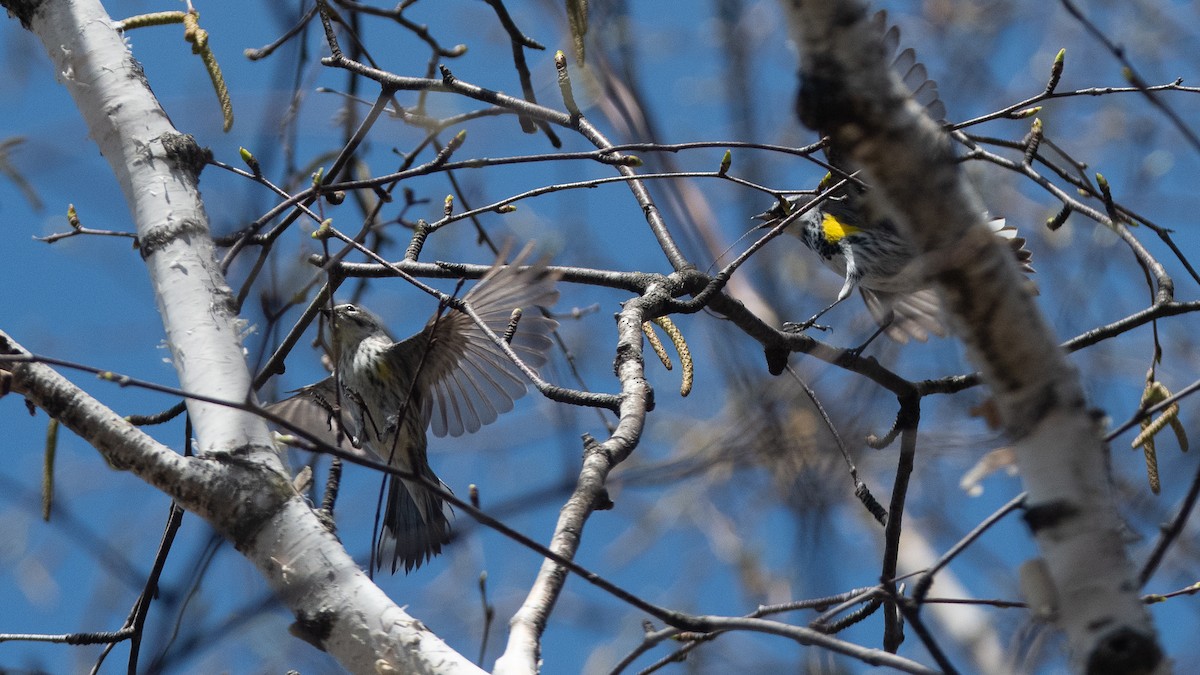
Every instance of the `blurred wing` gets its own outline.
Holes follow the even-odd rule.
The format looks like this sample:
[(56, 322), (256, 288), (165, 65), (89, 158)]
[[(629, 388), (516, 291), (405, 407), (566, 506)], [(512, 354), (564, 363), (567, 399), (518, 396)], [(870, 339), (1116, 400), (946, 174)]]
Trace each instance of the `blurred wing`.
[(927, 112), (934, 121), (941, 123), (945, 121), (946, 111), (945, 105), (940, 99), (936, 82), (930, 79), (924, 65), (916, 61), (915, 51), (911, 48), (907, 48), (898, 55), (892, 66), (908, 88), (916, 102), (925, 108)]
[[(945, 336), (947, 331), (942, 321), (940, 300), (932, 287), (912, 293), (899, 294), (859, 288), (869, 312), (879, 325), (886, 326), (885, 331), (891, 339), (906, 344), (910, 338), (923, 342), (927, 341), (930, 334)], [(988, 224), (994, 234), (1009, 245), (1023, 273), (1034, 274), (1031, 264), (1032, 254), (1025, 246), (1026, 240), (1018, 236), (1015, 228), (1007, 226), (1004, 218), (988, 218)], [(1037, 295), (1036, 285), (1030, 279), (1028, 283), (1031, 294)]]
[[(281, 418), (312, 436), (330, 445), (355, 454), (362, 454), (362, 450), (353, 447), (353, 439), (357, 437), (357, 429), (353, 427), (352, 415), (335, 415), (337, 397), (332, 376), (318, 382), (296, 390), (293, 396), (265, 407), (267, 411)], [(339, 421), (343, 422), (343, 431), (340, 444), (338, 429)]]
[(931, 288), (911, 293), (891, 293), (876, 291), (860, 287), (860, 292), (869, 311), (878, 324), (885, 327), (885, 331), (889, 337), (900, 343), (907, 343), (910, 338), (923, 342), (927, 341), (930, 334), (944, 336), (948, 333), (941, 320), (940, 301), (935, 291)]
[[(1007, 225), (1005, 218), (989, 218), (988, 224), (994, 233), (1008, 244), (1012, 251), (1022, 272), (1027, 275), (1036, 273), (1032, 266), (1032, 253), (1025, 246), (1027, 242), (1025, 238), (1017, 236), (1018, 232), (1016, 228)], [(1037, 291), (1036, 285), (1030, 280), (1031, 292), (1036, 295)]]
[[(945, 105), (940, 99), (937, 84), (929, 78), (927, 68), (918, 61), (915, 51), (911, 48), (900, 50), (901, 37), (899, 26), (889, 25), (887, 11), (881, 10), (874, 15), (871, 20), (873, 27), (882, 37), (885, 60), (890, 60), (892, 69), (902, 81), (918, 104), (923, 106), (929, 116), (939, 124), (944, 124), (947, 112)], [(860, 168), (831, 148), (826, 148), (826, 155), (831, 164), (845, 173), (852, 173)]]
[[(436, 436), (456, 436), (475, 431), (513, 408), (513, 402), (526, 392), (526, 377), (492, 340), (464, 313), (448, 310), (439, 317), (435, 317), (422, 332), (392, 347), (396, 358), (420, 366), (416, 390), (422, 393), (423, 416)], [(521, 308), (523, 313), (510, 346), (529, 367), (536, 368), (545, 364), (557, 321), (543, 315), (539, 308), (551, 306), (559, 298), (555, 285), (560, 275), (548, 271), (544, 261), (522, 268), (533, 249), (528, 245), (509, 266), (501, 266), (502, 256), (493, 268), (464, 297), (484, 323), (498, 336), (502, 336), (508, 327), (513, 309)], [(429, 349), (422, 362), (421, 351)]]
[(930, 79), (924, 65), (918, 62), (915, 52), (911, 47), (899, 51), (901, 40), (899, 27), (895, 25), (887, 26), (887, 11), (880, 11), (871, 20), (884, 35), (883, 39), (885, 54), (892, 56), (892, 67), (913, 95), (914, 100), (925, 108), (930, 117), (941, 124), (945, 121), (946, 111), (945, 105), (940, 99), (936, 82)]

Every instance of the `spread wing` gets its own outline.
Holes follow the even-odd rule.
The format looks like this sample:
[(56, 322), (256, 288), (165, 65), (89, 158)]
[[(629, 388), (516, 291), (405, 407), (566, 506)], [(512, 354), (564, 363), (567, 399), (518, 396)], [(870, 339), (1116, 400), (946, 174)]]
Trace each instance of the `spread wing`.
[[(928, 115), (939, 124), (944, 124), (947, 112), (945, 104), (941, 100), (936, 82), (929, 78), (928, 70), (918, 59), (915, 50), (911, 48), (900, 49), (901, 37), (899, 25), (890, 24), (886, 10), (880, 10), (871, 19), (874, 29), (881, 35), (886, 59), (890, 59), (892, 69), (911, 93), (914, 101), (923, 107)], [(860, 168), (831, 148), (826, 148), (826, 154), (831, 164), (846, 174), (852, 174)]]
[[(363, 450), (353, 447), (358, 432), (354, 425), (353, 415), (336, 415), (337, 398), (332, 376), (317, 382), (294, 391), (292, 396), (266, 407), (267, 411), (276, 415), (314, 437), (328, 444), (356, 454), (362, 454)], [(343, 401), (343, 408), (349, 404)], [(339, 435), (339, 425), (343, 431)]]
[[(424, 330), (392, 347), (393, 357), (419, 370), (415, 391), (422, 392), (422, 414), (436, 436), (457, 436), (477, 430), (513, 408), (514, 401), (526, 392), (526, 378), (520, 370), (468, 315), (454, 310), (447, 310), (431, 320)], [(557, 321), (543, 315), (539, 308), (551, 306), (559, 298), (555, 285), (560, 275), (548, 271), (544, 262), (527, 264), (533, 248), (528, 245), (509, 265), (502, 266), (503, 254), (494, 267), (464, 297), (484, 323), (498, 336), (504, 336), (514, 308), (522, 308), (522, 316), (510, 345), (515, 352), (529, 367), (536, 368), (545, 363)]]
[[(1032, 263), (1032, 253), (1025, 246), (1027, 242), (1025, 238), (1018, 236), (1017, 228), (1007, 225), (1005, 218), (988, 218), (988, 224), (994, 234), (1005, 241), (1012, 251), (1022, 272), (1027, 276), (1035, 273)], [(1037, 295), (1036, 285), (1030, 280), (1030, 289), (1033, 294)]]
[(924, 65), (917, 60), (916, 53), (911, 47), (900, 50), (901, 37), (899, 27), (895, 25), (888, 26), (886, 11), (880, 11), (873, 17), (873, 21), (884, 35), (884, 48), (886, 53), (892, 55), (892, 68), (912, 93), (914, 100), (924, 108), (931, 118), (940, 123), (944, 123), (946, 115), (945, 105), (940, 99), (936, 82), (930, 79)]
[[(893, 293), (861, 288), (859, 289), (870, 313), (879, 325), (886, 327), (885, 332), (897, 342), (907, 343), (910, 338), (925, 342), (930, 334), (945, 336), (947, 331), (942, 321), (940, 300), (933, 288), (922, 289), (913, 293)], [(1023, 273), (1029, 275), (1034, 273), (1032, 266), (1032, 253), (1025, 247), (1026, 239), (1018, 236), (1015, 228), (1008, 226), (1004, 218), (989, 218), (988, 223), (994, 234), (1009, 246)], [(1031, 294), (1037, 295), (1036, 283), (1027, 279), (1027, 288)]]

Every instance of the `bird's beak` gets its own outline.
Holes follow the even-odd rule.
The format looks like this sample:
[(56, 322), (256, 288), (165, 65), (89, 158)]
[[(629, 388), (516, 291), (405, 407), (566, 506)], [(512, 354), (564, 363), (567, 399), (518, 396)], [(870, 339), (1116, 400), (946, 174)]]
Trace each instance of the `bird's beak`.
[(781, 214), (778, 210), (774, 210), (769, 211), (753, 216), (751, 220), (761, 221), (752, 229), (755, 231), (765, 229), (770, 229), (778, 225), (780, 221), (787, 214)]
[(773, 205), (770, 209), (752, 217), (752, 220), (765, 221), (755, 229), (762, 229), (772, 227), (782, 218), (787, 216), (794, 210), (795, 206), (790, 203), (780, 202)]
[(324, 318), (328, 319), (332, 319), (333, 315), (332, 310), (325, 307), (322, 307), (317, 310)]

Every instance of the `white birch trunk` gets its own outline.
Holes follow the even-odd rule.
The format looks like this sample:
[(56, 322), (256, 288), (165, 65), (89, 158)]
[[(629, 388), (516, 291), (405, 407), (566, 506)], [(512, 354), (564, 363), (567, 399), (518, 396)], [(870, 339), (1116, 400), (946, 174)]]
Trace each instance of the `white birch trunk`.
[[(478, 669), (396, 605), (368, 579), (293, 487), (276, 453), (264, 421), (252, 413), (220, 405), (187, 401), (199, 450), (196, 458), (186, 458), (160, 445), (43, 365), (13, 364), (13, 387), (94, 445), (116, 466), (128, 469), (208, 520), (256, 565), (297, 618), (294, 633), (332, 654), (350, 672), (479, 673)], [(142, 255), (148, 267), (182, 389), (233, 403), (254, 400), (241, 340), (242, 322), (235, 313), (233, 297), (217, 264), (197, 180), (204, 161), (194, 140), (175, 129), (148, 87), (143, 73), (102, 6), (94, 0), (54, 0), (39, 2), (0, 2), (41, 39), (61, 83), (69, 89), (94, 139), (115, 173), (136, 225)], [(19, 352), (19, 346), (0, 333), (0, 349)]]
[(996, 243), (982, 219), (983, 206), (954, 160), (948, 135), (925, 114), (886, 65), (879, 31), (871, 26), (869, 10), (858, 0), (782, 0), (792, 35), (801, 50), (801, 90), (799, 106), (802, 122), (830, 136), (832, 146), (864, 171), (870, 198), (878, 200), (923, 253), (927, 274), (940, 291), (951, 323), (991, 390), (1015, 448), (1028, 499), (1024, 517), (1038, 543), (1057, 596), (1057, 625), (1066, 633), (1078, 672), (1148, 672), (1168, 669), (1148, 614), (1139, 597), (1134, 567), (1124, 549), (1106, 468), (1107, 452), (1096, 420), (1087, 406), (1078, 377), (1025, 288), (1012, 256)]

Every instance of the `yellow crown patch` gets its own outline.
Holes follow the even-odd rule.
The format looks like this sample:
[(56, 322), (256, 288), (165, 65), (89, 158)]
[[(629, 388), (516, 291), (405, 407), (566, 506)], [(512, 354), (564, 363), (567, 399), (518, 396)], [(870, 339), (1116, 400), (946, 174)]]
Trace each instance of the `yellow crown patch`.
[(836, 243), (845, 237), (852, 234), (859, 232), (860, 228), (849, 225), (839, 220), (834, 216), (827, 212), (823, 214), (822, 223), (822, 228), (826, 242)]

